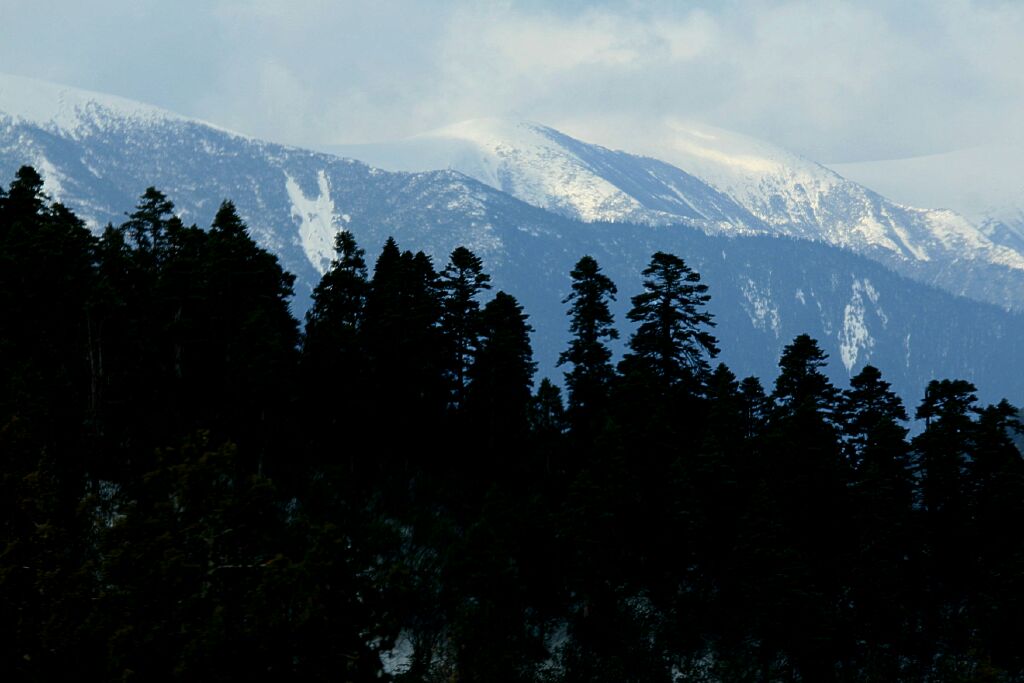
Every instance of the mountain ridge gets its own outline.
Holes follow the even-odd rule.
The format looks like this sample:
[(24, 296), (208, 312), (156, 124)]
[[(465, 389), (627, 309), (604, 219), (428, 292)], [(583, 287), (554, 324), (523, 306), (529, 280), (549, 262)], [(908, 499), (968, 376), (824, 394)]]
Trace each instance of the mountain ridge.
[[(369, 163), (392, 169), (452, 168), (536, 206), (584, 220), (630, 221), (656, 225), (683, 223), (708, 231), (735, 234), (774, 234), (821, 241), (868, 256), (908, 276), (975, 298), (1011, 308), (1024, 309), (1024, 253), (1010, 244), (996, 243), (965, 218), (949, 210), (923, 209), (897, 204), (819, 164), (760, 141), (697, 124), (678, 125), (663, 152), (671, 162), (587, 143), (540, 124), (480, 118), (393, 143), (327, 148), (338, 153), (361, 153)], [(986, 267), (992, 288), (965, 275), (965, 269)], [(589, 196), (578, 188), (595, 188)]]
[(1024, 399), (1024, 379), (1014, 341), (1024, 335), (1024, 317), (958, 297), (894, 273), (884, 265), (827, 244), (768, 234), (731, 236), (706, 229), (696, 220), (667, 224), (585, 222), (529, 204), (456, 171), (388, 172), (359, 161), (233, 135), (190, 120), (117, 118), (116, 111), (96, 109), (109, 119), (88, 128), (88, 135), (77, 135), (0, 114), (0, 173), (10, 179), (21, 164), (42, 164), (43, 175), (57, 180), (60, 199), (98, 230), (107, 222), (121, 223), (147, 185), (156, 186), (174, 202), (183, 220), (208, 226), (221, 200), (232, 199), (256, 240), (281, 258), (283, 265), (297, 276), (295, 313), (302, 315), (313, 287), (330, 261), (334, 234), (339, 229), (350, 230), (372, 259), (386, 238), (393, 235), (403, 248), (423, 249), (440, 268), (454, 246), (466, 245), (483, 259), (496, 287), (513, 293), (524, 305), (535, 328), (534, 344), (542, 375), (561, 376), (555, 364), (569, 334), (563, 301), (570, 288), (568, 273), (581, 255), (592, 254), (623, 292), (615, 309), (625, 339), (629, 334), (623, 318), (630, 294), (640, 289), (640, 274), (654, 250), (672, 251), (684, 257), (708, 282), (728, 364), (738, 373), (772, 377), (781, 348), (798, 333), (810, 333), (834, 359), (829, 371), (837, 383), (870, 362), (880, 367), (904, 395), (916, 399), (929, 378), (955, 375), (976, 381), (986, 395)]

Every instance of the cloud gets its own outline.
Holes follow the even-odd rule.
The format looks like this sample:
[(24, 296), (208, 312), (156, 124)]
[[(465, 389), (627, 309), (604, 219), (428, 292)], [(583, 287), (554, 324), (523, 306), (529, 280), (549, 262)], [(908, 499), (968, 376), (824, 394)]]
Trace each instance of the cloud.
[(592, 130), (613, 130), (621, 147), (657, 128), (650, 122), (686, 117), (770, 140), (825, 162), (892, 157), (940, 151), (1017, 135), (1024, 108), (1024, 3), (975, 0), (842, 1), (766, 0), (679, 3), (666, 0), (618, 2), (471, 1), (434, 2), (293, 0), (97, 0), (93, 2), (0, 0), (0, 69), (138, 98), (262, 137), (297, 144), (360, 142), (394, 138), (478, 116), (510, 116)]

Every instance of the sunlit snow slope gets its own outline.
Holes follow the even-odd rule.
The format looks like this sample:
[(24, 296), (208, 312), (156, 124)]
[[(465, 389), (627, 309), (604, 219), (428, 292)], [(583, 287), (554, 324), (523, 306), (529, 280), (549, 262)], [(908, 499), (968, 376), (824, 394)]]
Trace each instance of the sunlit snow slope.
[(969, 218), (995, 242), (1024, 252), (1024, 144), (1006, 143), (976, 147), (912, 158), (832, 165), (837, 172), (872, 187), (901, 202), (921, 206), (947, 207)]
[(660, 160), (585, 143), (542, 125), (496, 119), (473, 120), (394, 143), (337, 148), (341, 151), (393, 170), (455, 169), (534, 205), (587, 221), (629, 221), (659, 225), (679, 223), (730, 234), (769, 234), (823, 242), (868, 256), (908, 276), (967, 296), (1013, 308), (1024, 308), (1024, 255), (1012, 242), (994, 240), (992, 234), (956, 212), (946, 209), (922, 209), (893, 202), (821, 165), (759, 140), (702, 125), (682, 122), (669, 123), (657, 150)]

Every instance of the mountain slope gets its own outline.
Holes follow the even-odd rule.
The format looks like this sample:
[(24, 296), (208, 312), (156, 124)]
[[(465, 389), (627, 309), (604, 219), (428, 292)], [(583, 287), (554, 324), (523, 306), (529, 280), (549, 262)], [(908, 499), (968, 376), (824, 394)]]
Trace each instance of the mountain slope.
[(831, 165), (836, 171), (859, 182), (872, 186), (901, 202), (918, 205), (947, 207), (965, 216), (977, 225), (995, 242), (1024, 252), (1024, 143), (983, 146), (913, 158)]
[(585, 221), (636, 222), (660, 225), (677, 223), (696, 224), (707, 229), (725, 228), (744, 231), (763, 230), (761, 222), (727, 196), (689, 174), (664, 162), (582, 143), (551, 128), (537, 124), (496, 119), (471, 120), (396, 143), (374, 145), (334, 146), (330, 151), (363, 159), (390, 170), (417, 171), (452, 168), (532, 205)]
[(440, 267), (454, 247), (463, 243), (482, 257), (496, 287), (517, 295), (530, 314), (541, 375), (560, 376), (554, 362), (569, 336), (563, 300), (570, 286), (568, 273), (579, 256), (591, 253), (621, 288), (615, 314), (625, 341), (629, 331), (624, 316), (631, 295), (640, 291), (640, 272), (656, 249), (683, 255), (709, 284), (725, 360), (740, 374), (758, 374), (769, 382), (782, 347), (800, 332), (815, 335), (832, 358), (831, 373), (838, 382), (868, 362), (875, 363), (910, 401), (917, 401), (928, 378), (950, 376), (975, 380), (986, 398), (1024, 399), (1024, 374), (1015, 342), (1024, 334), (1024, 317), (963, 299), (909, 280), (870, 260), (826, 244), (774, 237), (710, 234), (692, 226), (580, 221), (535, 207), (455, 171), (408, 173), (382, 171), (355, 161), (255, 140), (173, 115), (119, 101), (54, 86), (32, 85), (62, 107), (60, 118), (37, 112), (30, 118), (9, 99), (11, 90), (0, 87), (0, 178), (11, 179), (20, 164), (33, 164), (45, 174), (47, 190), (99, 229), (107, 222), (122, 222), (148, 184), (167, 192), (185, 221), (208, 225), (222, 199), (231, 198), (261, 244), (277, 253), (298, 279), (295, 311), (304, 311), (310, 291), (329, 262), (333, 235), (339, 229), (351, 230), (372, 260), (388, 235), (395, 235), (402, 247), (428, 251)]
[(823, 242), (868, 256), (906, 275), (976, 299), (1011, 308), (1024, 309), (1024, 251), (1008, 240), (996, 241), (968, 219), (950, 210), (920, 209), (898, 204), (816, 163), (757, 140), (697, 124), (677, 123), (665, 132), (664, 143), (656, 150), (663, 161), (588, 144), (538, 124), (488, 119), (467, 122), (395, 143), (334, 149), (392, 169), (423, 171), (434, 168), (456, 169), (528, 203), (587, 221), (628, 221), (659, 225), (679, 223), (728, 234), (769, 234)]

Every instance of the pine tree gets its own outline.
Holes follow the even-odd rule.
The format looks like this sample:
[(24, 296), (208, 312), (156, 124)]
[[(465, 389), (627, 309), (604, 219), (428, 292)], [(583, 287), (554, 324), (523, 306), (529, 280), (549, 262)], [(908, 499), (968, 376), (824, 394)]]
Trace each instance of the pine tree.
[(354, 467), (354, 454), (362, 450), (353, 427), (364, 424), (367, 417), (364, 408), (370, 389), (365, 365), (364, 326), (369, 285), (363, 250), (358, 247), (350, 232), (337, 232), (335, 239), (335, 258), (312, 293), (312, 304), (306, 315), (302, 349), (302, 379), (304, 412), (314, 417), (311, 454), (317, 461), (337, 450), (336, 435), (346, 433), (353, 436), (348, 442), (349, 462)]
[(441, 429), (448, 396), (443, 375), (444, 347), (440, 325), (441, 311), (440, 288), (430, 258), (422, 253), (401, 252), (393, 238), (388, 238), (377, 261), (367, 297), (363, 334), (368, 363), (369, 381), (372, 391), (369, 404), (379, 423), (374, 425), (384, 446), (401, 450), (416, 449), (431, 435)]
[(476, 361), (471, 369), (467, 403), (471, 418), (490, 449), (504, 449), (520, 442), (527, 432), (533, 374), (535, 369), (529, 335), (533, 328), (526, 322), (528, 317), (514, 297), (504, 292), (499, 292), (482, 310), (482, 329), (480, 350)]
[(763, 485), (746, 521), (766, 565), (752, 587), (774, 603), (760, 605), (756, 610), (766, 638), (789, 652), (795, 665), (805, 680), (822, 680), (838, 657), (850, 646), (839, 607), (850, 555), (845, 540), (851, 536), (850, 509), (847, 490), (848, 474), (842, 457), (833, 418), (838, 393), (822, 371), (828, 357), (809, 335), (801, 335), (785, 347), (779, 361), (780, 373), (774, 385), (772, 414), (763, 441)]
[(978, 639), (995, 663), (1017, 676), (1024, 672), (1024, 656), (1018, 647), (1024, 632), (1024, 544), (1020, 531), (1024, 521), (1024, 459), (1014, 442), (1024, 431), (1017, 409), (1004, 400), (998, 404), (984, 407), (978, 415), (972, 457), (968, 471), (970, 505), (973, 531), (969, 534), (977, 549), (975, 564), (978, 573), (972, 580), (973, 595), (969, 603), (972, 610), (972, 627), (980, 631)]
[(842, 435), (851, 469), (850, 492), (854, 534), (850, 541), (856, 551), (849, 571), (850, 595), (858, 642), (863, 643), (858, 654), (861, 666), (876, 678), (900, 679), (903, 664), (895, 653), (909, 651), (912, 641), (917, 586), (913, 576), (915, 540), (917, 536), (913, 507), (913, 487), (906, 428), (901, 425), (908, 419), (902, 403), (875, 367), (869, 365), (850, 380), (850, 389), (843, 392), (839, 412), (842, 418)]
[[(369, 284), (363, 250), (358, 247), (353, 236), (348, 231), (340, 231), (335, 236), (335, 257), (330, 267), (313, 291), (311, 308), (307, 311), (303, 349), (306, 356), (316, 365), (337, 361), (342, 368), (350, 369), (360, 352), (357, 345), (357, 338), (362, 329)], [(337, 372), (327, 372), (328, 376), (337, 380)]]
[(701, 283), (699, 274), (688, 267), (682, 259), (672, 254), (657, 251), (643, 272), (644, 292), (632, 298), (632, 308), (626, 316), (639, 325), (629, 340), (630, 353), (624, 358), (623, 369), (632, 372), (639, 371), (650, 377), (665, 390), (682, 386), (696, 392), (709, 373), (708, 359), (718, 355), (717, 341), (709, 329), (715, 326), (712, 314), (704, 308), (710, 297), (707, 293), (707, 286)]
[(134, 212), (129, 215), (129, 219), (122, 226), (135, 250), (142, 256), (159, 262), (166, 254), (168, 234), (175, 226), (174, 205), (162, 192), (151, 186), (145, 190)]
[(559, 355), (558, 365), (570, 364), (572, 369), (565, 373), (565, 380), (568, 391), (568, 416), (575, 432), (585, 438), (593, 436), (599, 429), (606, 412), (612, 382), (615, 376), (607, 341), (617, 339), (619, 335), (613, 324), (613, 318), (608, 305), (610, 301), (614, 301), (617, 289), (613, 282), (602, 273), (596, 260), (590, 256), (583, 256), (571, 271), (572, 291), (562, 302), (571, 304), (569, 309), (571, 338), (568, 348)]
[(942, 643), (932, 651), (954, 660), (963, 656), (970, 647), (970, 634), (974, 627), (968, 619), (972, 588), (976, 578), (975, 572), (976, 554), (969, 505), (968, 464), (974, 451), (977, 432), (973, 416), (978, 413), (975, 385), (963, 380), (932, 380), (927, 386), (924, 398), (916, 411), (916, 417), (926, 421), (925, 430), (912, 441), (919, 486), (923, 520), (922, 542), (924, 572), (923, 581), (927, 598), (923, 617), (925, 625), (923, 637), (934, 643)]
[(827, 364), (828, 355), (821, 350), (816, 340), (805, 334), (801, 334), (795, 338), (793, 342), (785, 347), (779, 362), (780, 373), (776, 380), (772, 397), (782, 413), (791, 415), (801, 412), (813, 413), (828, 421), (832, 419), (838, 392), (821, 369)]
[(442, 305), (442, 324), (449, 348), (449, 371), (452, 378), (452, 406), (456, 409), (461, 408), (465, 400), (467, 373), (474, 360), (479, 345), (480, 309), (478, 298), (481, 292), (490, 288), (490, 276), (483, 272), (482, 260), (465, 247), (461, 246), (452, 251), (448, 265), (440, 273), (439, 284), (443, 294)]

